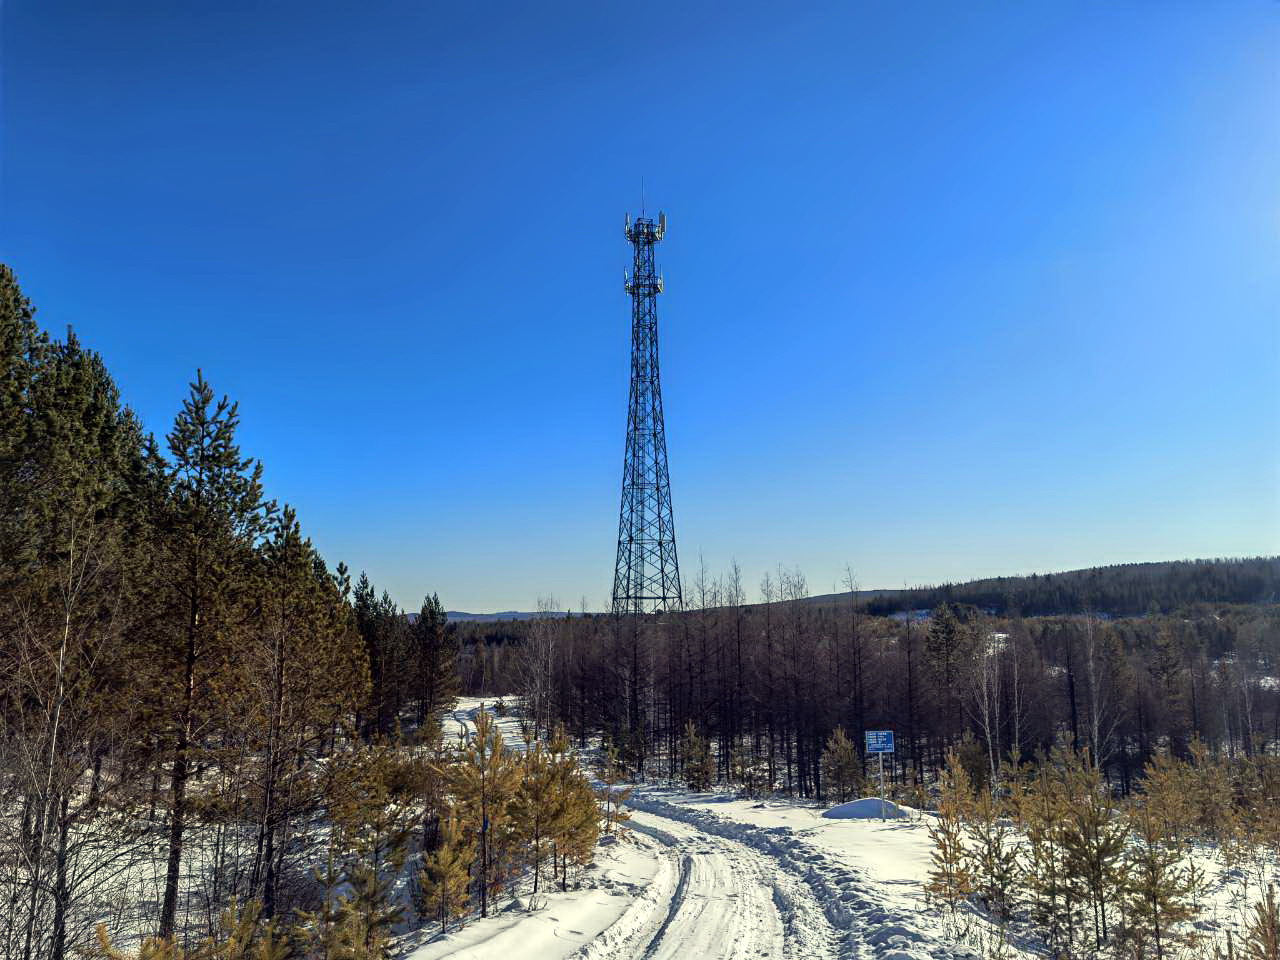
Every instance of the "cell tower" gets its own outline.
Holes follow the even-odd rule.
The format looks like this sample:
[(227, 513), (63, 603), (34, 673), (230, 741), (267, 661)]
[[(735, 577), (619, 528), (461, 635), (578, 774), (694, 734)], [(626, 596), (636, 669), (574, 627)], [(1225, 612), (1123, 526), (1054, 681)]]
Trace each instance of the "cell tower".
[(614, 615), (639, 614), (680, 609), (682, 598), (673, 519), (660, 383), (656, 299), (665, 286), (655, 270), (654, 247), (665, 235), (666, 217), (660, 212), (657, 222), (641, 217), (632, 223), (628, 214), (624, 234), (633, 247), (633, 268), (625, 278), (625, 289), (632, 297), (631, 376), (617, 554), (612, 600)]

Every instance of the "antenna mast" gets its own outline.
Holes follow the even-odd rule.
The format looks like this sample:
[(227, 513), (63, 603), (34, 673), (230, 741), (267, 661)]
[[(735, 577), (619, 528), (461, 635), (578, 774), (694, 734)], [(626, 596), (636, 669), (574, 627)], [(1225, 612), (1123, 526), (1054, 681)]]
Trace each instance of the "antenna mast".
[(683, 607), (673, 519), (658, 360), (657, 297), (665, 288), (654, 267), (654, 247), (665, 235), (666, 217), (660, 212), (657, 222), (642, 215), (633, 222), (627, 216), (624, 233), (633, 248), (632, 270), (623, 284), (632, 301), (631, 374), (617, 553), (612, 601), (614, 615), (672, 611)]

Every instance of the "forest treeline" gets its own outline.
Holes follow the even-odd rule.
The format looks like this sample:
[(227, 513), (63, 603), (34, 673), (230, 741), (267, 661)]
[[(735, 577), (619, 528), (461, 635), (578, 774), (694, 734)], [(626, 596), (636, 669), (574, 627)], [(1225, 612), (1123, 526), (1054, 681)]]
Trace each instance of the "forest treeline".
[(1161, 748), (1185, 757), (1193, 741), (1202, 741), (1215, 753), (1248, 756), (1280, 745), (1280, 605), (1195, 604), (1171, 614), (1107, 620), (1090, 614), (1046, 617), (994, 616), (967, 604), (941, 604), (925, 622), (870, 615), (852, 591), (843, 603), (811, 604), (803, 573), (784, 570), (766, 575), (759, 588), (763, 602), (749, 602), (737, 566), (720, 578), (700, 570), (686, 592), (691, 610), (636, 620), (588, 615), (500, 624), (462, 625), (460, 672), (468, 690), (520, 688), (538, 722), (562, 721), (577, 736), (606, 735), (637, 775), (678, 776), (688, 726), (708, 741), (718, 781), (751, 783), (805, 797), (828, 798), (821, 756), (835, 729), (847, 731), (861, 759), (863, 730), (893, 729), (898, 743), (887, 770), (903, 787), (934, 783), (950, 748), (972, 757), (975, 778), (1007, 761), (1049, 753), (1058, 746), (1090, 751), (1106, 777), (1124, 793)]
[[(1280, 603), (1280, 557), (1206, 559), (1112, 565), (1056, 573), (982, 579), (956, 584), (892, 591), (878, 591), (864, 602), (868, 614), (885, 615), (919, 609), (932, 609), (944, 603), (971, 605), (997, 615), (1049, 616), (1090, 612), (1111, 617), (1125, 617), (1174, 612), (1197, 603), (1228, 604)], [(838, 602), (838, 594), (813, 598), (815, 603)]]
[[(458, 694), (457, 639), (436, 596), (428, 596), (413, 621), (362, 575), (354, 585), (343, 564), (331, 571), (304, 533), (295, 511), (266, 498), (261, 464), (238, 448), (239, 409), (197, 374), (167, 435), (157, 441), (126, 406), (101, 358), (70, 333), (59, 341), (41, 330), (10, 269), (0, 266), (0, 957), (59, 960), (86, 949), (118, 958), (110, 938), (152, 935), (147, 957), (226, 956), (225, 944), (290, 946), (253, 956), (381, 958), (392, 926), (414, 908), (434, 922), (488, 906), (489, 897), (529, 871), (563, 883), (595, 846), (596, 801), (563, 736), (516, 757), (497, 743), (490, 724), (466, 742), (442, 735), (441, 721)], [(408, 906), (393, 891), (401, 869), (409, 871), (416, 905)]]

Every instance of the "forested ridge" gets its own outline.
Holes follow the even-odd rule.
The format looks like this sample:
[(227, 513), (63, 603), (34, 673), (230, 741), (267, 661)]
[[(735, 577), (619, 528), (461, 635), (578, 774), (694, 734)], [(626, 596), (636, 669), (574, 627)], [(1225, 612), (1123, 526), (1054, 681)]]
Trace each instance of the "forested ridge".
[[(868, 613), (882, 615), (916, 609), (932, 609), (945, 602), (977, 606), (991, 613), (1036, 616), (1090, 612), (1112, 616), (1139, 616), (1155, 613), (1170, 613), (1196, 603), (1240, 604), (1280, 602), (1280, 556), (1246, 558), (1223, 558), (1122, 564), (1053, 573), (989, 578), (960, 583), (895, 591), (877, 591), (865, 601)], [(832, 594), (812, 598), (814, 603), (838, 603), (840, 596)]]
[(61, 340), (42, 331), (10, 268), (0, 265), (0, 958), (128, 957), (118, 943), (151, 960), (326, 958), (370, 960), (388, 955), (393, 929), (414, 918), (442, 927), (471, 912), (486, 913), (494, 896), (516, 884), (564, 886), (591, 856), (604, 815), (567, 739), (552, 728), (518, 755), (507, 748), (485, 712), (469, 737), (443, 736), (442, 721), (456, 702), (458, 641), (433, 593), (412, 619), (362, 574), (354, 584), (345, 564), (331, 570), (304, 533), (296, 511), (267, 498), (261, 463), (238, 447), (239, 408), (197, 373), (166, 436), (157, 440), (126, 407), (101, 357), (69, 333)]

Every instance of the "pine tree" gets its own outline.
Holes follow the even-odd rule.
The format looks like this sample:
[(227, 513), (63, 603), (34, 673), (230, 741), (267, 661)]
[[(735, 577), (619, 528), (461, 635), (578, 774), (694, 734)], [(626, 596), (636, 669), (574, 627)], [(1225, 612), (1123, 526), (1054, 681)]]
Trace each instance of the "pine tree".
[(951, 750), (947, 756), (947, 764), (941, 776), (941, 790), (937, 819), (929, 825), (928, 832), (934, 848), (931, 854), (932, 868), (929, 872), (925, 888), (927, 894), (935, 900), (946, 905), (953, 917), (959, 903), (974, 891), (974, 879), (970, 856), (964, 841), (964, 825), (973, 801), (972, 789), (968, 775), (955, 752)]
[(1277, 899), (1275, 884), (1270, 884), (1264, 897), (1254, 907), (1254, 915), (1251, 919), (1245, 932), (1239, 956), (1243, 960), (1280, 960), (1280, 903)]
[(1197, 831), (1195, 808), (1192, 799), (1194, 789), (1193, 772), (1188, 764), (1174, 757), (1166, 750), (1155, 755), (1145, 769), (1142, 787), (1142, 803), (1157, 821), (1159, 832), (1166, 844), (1177, 849), (1185, 860), (1185, 872), (1193, 905), (1198, 906), (1200, 893), (1205, 883), (1205, 873), (1193, 856), (1193, 841)]
[(159, 931), (163, 938), (174, 934), (188, 806), (188, 785), (193, 766), (199, 760), (207, 723), (217, 712), (210, 700), (222, 673), (230, 669), (227, 646), (246, 600), (252, 553), (271, 509), (263, 500), (260, 463), (241, 457), (235, 438), (239, 418), (237, 406), (225, 398), (215, 403), (213, 391), (199, 372), (168, 439), (171, 458), (166, 499), (152, 506), (157, 536), (154, 543), (161, 577), (153, 592), (160, 605), (155, 617), (156, 630), (144, 665), (151, 671), (151, 684), (165, 727), (169, 765), (169, 830), (168, 859)]
[(700, 736), (693, 721), (689, 720), (686, 724), (684, 736), (680, 743), (681, 774), (689, 788), (696, 791), (705, 791), (711, 788), (715, 773), (714, 761), (712, 760), (709, 741), (704, 737)]
[(470, 879), (470, 867), (476, 851), (466, 838), (456, 815), (450, 813), (442, 818), (437, 846), (424, 855), (423, 866), (418, 875), (419, 891), (419, 913), (421, 917), (438, 921), (442, 933), (447, 931), (449, 921), (464, 915), (467, 908)]
[(1044, 931), (1047, 944), (1057, 950), (1069, 942), (1078, 917), (1077, 898), (1068, 876), (1064, 838), (1068, 801), (1062, 774), (1065, 758), (1059, 751), (1051, 760), (1042, 757), (1037, 765), (1035, 777), (1030, 783), (1015, 782), (1013, 787), (1014, 805), (1026, 840), (1022, 870), (1031, 896), (1030, 914)]
[(565, 797), (559, 789), (560, 784), (556, 768), (542, 744), (534, 741), (531, 735), (526, 741), (526, 749), (520, 761), (520, 779), (511, 807), (517, 841), (524, 848), (524, 857), (532, 872), (533, 878), (529, 907), (533, 910), (539, 892), (543, 864), (551, 848), (556, 825), (564, 812)]
[(217, 933), (206, 944), (201, 952), (201, 960), (286, 960), (293, 954), (287, 933), (277, 924), (263, 915), (261, 902), (251, 901), (241, 906), (234, 898), (221, 915)]
[(1166, 840), (1180, 844), (1189, 842), (1193, 833), (1196, 815), (1193, 800), (1196, 787), (1190, 768), (1167, 751), (1159, 751), (1145, 768), (1142, 784), (1143, 804), (1147, 816), (1154, 818)]
[(739, 784), (743, 794), (748, 797), (755, 797), (765, 783), (764, 771), (748, 746), (740, 743), (733, 748), (730, 759), (730, 777), (733, 782)]
[(34, 491), (31, 458), (33, 415), (31, 392), (48, 347), (48, 340), (35, 323), (34, 308), (22, 292), (13, 271), (6, 265), (0, 263), (0, 585), (7, 575), (24, 560), (29, 560), (30, 530), (26, 529), (24, 504), (29, 502)]
[(345, 853), (343, 874), (347, 891), (341, 897), (337, 908), (338, 960), (377, 960), (389, 954), (392, 928), (403, 916), (403, 907), (395, 902), (392, 888), (405, 863), (409, 839), (422, 814), (418, 801), (425, 772), (422, 763), (385, 742), (361, 746), (335, 763), (330, 787), (329, 810), (339, 849)]
[(337, 949), (334, 960), (385, 960), (393, 954), (391, 938), (395, 925), (403, 919), (405, 909), (394, 902), (393, 887), (397, 874), (403, 865), (403, 855), (397, 850), (390, 869), (383, 869), (376, 860), (354, 859), (344, 874), (348, 890), (339, 901)]
[[(561, 890), (567, 889), (569, 864), (586, 865), (596, 848), (600, 830), (600, 814), (595, 795), (574, 754), (563, 726), (558, 724), (548, 745), (548, 755), (556, 777), (556, 791), (559, 797), (559, 814), (553, 824), (552, 849), (553, 877), (558, 871)], [(615, 826), (630, 818), (621, 805), (629, 791), (615, 795), (615, 804), (611, 817)], [(614, 767), (620, 777), (621, 766)]]
[[(601, 775), (602, 787), (598, 790), (597, 795), (602, 804), (605, 833), (612, 833), (615, 827), (629, 819), (624, 805), (633, 792), (633, 787), (619, 787), (628, 778), (626, 770), (620, 759), (620, 752), (612, 740), (605, 743), (605, 758)], [(568, 752), (568, 740), (562, 726), (557, 726), (553, 735), (553, 753), (558, 746), (558, 756), (565, 756)], [(577, 769), (575, 764), (571, 769)]]
[(353, 594), (352, 607), (357, 629), (364, 644), (370, 675), (370, 701), (367, 707), (367, 714), (362, 716), (360, 725), (363, 736), (368, 740), (376, 735), (386, 735), (390, 729), (388, 715), (389, 711), (385, 702), (385, 677), (388, 671), (388, 659), (384, 653), (378, 622), (377, 594), (367, 575), (362, 572), (356, 583)]
[(380, 597), (366, 575), (362, 573), (356, 584), (353, 597), (353, 609), (357, 629), (365, 645), (371, 680), (371, 692), (367, 715), (362, 717), (361, 730), (366, 739), (396, 735), (405, 701), (417, 696), (411, 690), (416, 672), (415, 668), (405, 669), (404, 665), (417, 663), (407, 619), (394, 600), (384, 589)]
[(1072, 762), (1065, 771), (1068, 802), (1062, 838), (1065, 855), (1065, 877), (1091, 905), (1095, 948), (1101, 948), (1109, 937), (1109, 908), (1113, 908), (1122, 884), (1121, 864), (1125, 846), (1126, 826), (1101, 778), (1101, 773), (1086, 754)]
[(498, 871), (499, 854), (507, 847), (512, 829), (511, 805), (519, 785), (520, 769), (503, 742), (499, 731), (489, 712), (481, 707), (476, 716), (476, 730), (463, 747), (458, 762), (450, 767), (451, 785), (461, 819), (476, 847), (479, 861), (478, 884), (482, 917), (487, 917), (492, 893), (501, 887), (502, 879)]
[(942, 703), (945, 735), (949, 737), (960, 729), (961, 712), (958, 692), (964, 669), (976, 649), (976, 638), (968, 625), (960, 622), (951, 604), (942, 604), (931, 618), (925, 645), (926, 660), (933, 683)]
[(600, 829), (600, 811), (590, 785), (579, 770), (565, 773), (562, 788), (565, 794), (564, 813), (559, 822), (554, 842), (554, 852), (559, 861), (561, 890), (567, 890), (570, 864), (583, 868), (590, 862), (598, 841)]
[(367, 662), (359, 637), (338, 588), (309, 541), (303, 538), (294, 512), (288, 507), (270, 523), (270, 537), (261, 548), (253, 592), (255, 603), (248, 634), (234, 652), (241, 669), (218, 690), (238, 722), (231, 733), (250, 760), (252, 802), (258, 806), (258, 837), (250, 878), (251, 888), (262, 897), (264, 917), (275, 917), (279, 879), (290, 844), (289, 828), (318, 807), (322, 799), (313, 772), (331, 731), (363, 702), (368, 692)]
[(4, 704), (0, 764), (15, 777), (8, 786), (22, 801), (21, 815), (0, 817), (0, 823), (12, 824), (12, 872), (5, 872), (3, 896), (10, 908), (0, 913), (0, 945), (16, 942), (20, 956), (45, 955), (61, 959), (66, 953), (68, 913), (90, 885), (84, 872), (68, 869), (88, 840), (82, 826), (100, 816), (110, 793), (120, 794), (120, 778), (97, 776), (97, 789), (85, 797), (82, 780), (101, 768), (109, 752), (122, 759), (140, 701), (126, 688), (131, 651), (124, 637), (131, 610), (121, 601), (132, 589), (127, 510), (143, 444), (135, 417), (121, 406), (116, 386), (97, 353), (84, 349), (70, 330), (64, 342), (51, 341), (35, 329), (32, 311), (7, 268), (0, 269), (0, 490), (0, 701)]
[(320, 905), (313, 911), (297, 910), (292, 935), (300, 953), (310, 960), (332, 960), (341, 952), (343, 936), (340, 902), (337, 892), (341, 879), (337, 862), (337, 835), (331, 830), (326, 848), (326, 861), (323, 869), (316, 867), (313, 875), (323, 890), (323, 898)]
[(822, 755), (823, 779), (829, 790), (833, 791), (837, 801), (842, 803), (857, 795), (862, 779), (862, 762), (855, 745), (847, 736), (843, 728), (838, 725), (828, 739)]
[(93, 960), (288, 960), (294, 954), (288, 933), (276, 924), (262, 917), (261, 903), (251, 901), (242, 905), (234, 897), (220, 915), (215, 932), (198, 946), (184, 949), (174, 938), (151, 937), (144, 940), (136, 954), (130, 954), (113, 946), (104, 924), (97, 927), (95, 945), (85, 953)]
[(1225, 764), (1212, 755), (1207, 745), (1197, 739), (1190, 744), (1191, 761), (1186, 774), (1186, 796), (1192, 808), (1195, 826), (1200, 835), (1220, 841), (1226, 841), (1230, 839), (1226, 831), (1232, 820), (1231, 777)]
[(1154, 809), (1148, 802), (1132, 805), (1128, 813), (1129, 826), (1134, 838), (1124, 851), (1123, 891), (1128, 921), (1138, 956), (1153, 956), (1158, 960), (1177, 956), (1178, 947), (1187, 942), (1187, 937), (1176, 932), (1178, 925), (1192, 919), (1196, 913), (1191, 904), (1192, 882), (1183, 861), (1183, 851), (1175, 836), (1168, 833), (1165, 811)]
[(417, 720), (420, 727), (436, 722), (457, 696), (459, 684), (457, 665), (457, 641), (455, 632), (449, 627), (445, 612), (437, 596), (433, 594), (425, 598), (418, 616), (411, 629), (412, 641), (416, 655), (416, 675), (418, 706)]
[(1020, 878), (1017, 861), (1017, 851), (1005, 818), (1005, 811), (990, 790), (978, 790), (971, 803), (966, 828), (970, 841), (974, 888), (985, 907), (996, 914), (1003, 921), (1011, 917), (1015, 904), (1014, 898)]

